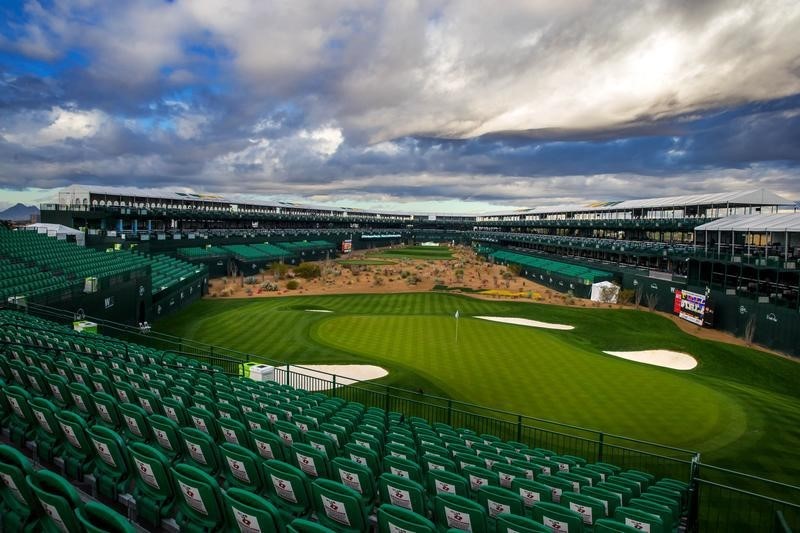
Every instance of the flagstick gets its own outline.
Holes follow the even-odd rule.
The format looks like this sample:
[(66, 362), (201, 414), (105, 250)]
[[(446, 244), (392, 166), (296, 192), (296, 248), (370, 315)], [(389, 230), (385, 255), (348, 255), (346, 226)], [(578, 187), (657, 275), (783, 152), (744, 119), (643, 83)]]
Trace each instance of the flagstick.
[(456, 322), (455, 337), (455, 342), (457, 345), (458, 341), (458, 328), (459, 320), (460, 319), (456, 318)]

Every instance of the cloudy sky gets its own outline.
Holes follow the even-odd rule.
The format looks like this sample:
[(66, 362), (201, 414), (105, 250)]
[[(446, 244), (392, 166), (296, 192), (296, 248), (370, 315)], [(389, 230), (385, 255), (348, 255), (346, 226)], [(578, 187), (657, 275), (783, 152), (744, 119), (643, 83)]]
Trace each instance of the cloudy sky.
[(764, 187), (800, 200), (800, 7), (799, 1), (635, 0), (372, 1), (162, 0), (51, 0), (27, 1), (7, 0), (0, 5), (0, 203), (46, 199), (51, 189), (73, 184), (179, 189), (347, 205), (459, 211)]

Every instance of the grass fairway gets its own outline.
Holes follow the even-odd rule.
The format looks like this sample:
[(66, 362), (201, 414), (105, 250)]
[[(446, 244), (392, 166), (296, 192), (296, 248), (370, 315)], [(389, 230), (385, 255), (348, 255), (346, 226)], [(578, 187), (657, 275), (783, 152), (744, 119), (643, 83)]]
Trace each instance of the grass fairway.
[[(704, 461), (787, 481), (800, 478), (800, 464), (785, 459), (794, 455), (800, 442), (800, 364), (746, 348), (702, 340), (683, 333), (668, 319), (645, 311), (567, 308), (518, 302), (493, 302), (440, 293), (316, 296), (242, 300), (203, 300), (157, 324), (156, 330), (274, 358), (307, 363), (374, 363), (391, 371), (382, 382), (447, 395), (452, 398), (701, 451)], [(674, 371), (622, 360), (602, 354), (602, 350), (635, 350), (668, 349), (689, 353), (699, 361), (699, 366), (691, 372)], [(479, 315), (510, 316), (574, 325), (573, 331), (555, 331), (483, 321), (469, 317)], [(454, 310), (460, 310), (459, 341), (456, 345)], [(302, 310), (324, 308), (334, 313), (310, 313)]]
[(386, 249), (374, 254), (369, 255), (370, 258), (377, 258), (379, 257), (393, 259), (437, 260), (453, 259), (452, 252), (449, 247), (441, 246), (406, 246), (406, 247)]

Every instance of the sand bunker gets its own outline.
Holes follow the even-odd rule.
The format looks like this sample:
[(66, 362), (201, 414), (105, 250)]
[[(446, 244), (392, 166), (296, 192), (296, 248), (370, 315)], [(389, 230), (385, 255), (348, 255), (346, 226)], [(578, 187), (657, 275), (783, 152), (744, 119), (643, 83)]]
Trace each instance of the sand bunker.
[[(291, 365), (292, 381), (290, 385), (308, 390), (324, 390), (330, 388), (329, 383), (333, 378), (331, 374), (336, 374), (336, 385), (346, 385), (359, 381), (377, 379), (388, 375), (388, 371), (381, 367), (370, 365), (307, 365), (299, 366)], [(286, 372), (277, 371), (275, 376), (276, 382), (286, 384)], [(295, 374), (299, 374), (320, 379), (318, 380), (305, 380)], [(279, 367), (275, 370), (285, 370), (285, 367)]]
[(331, 313), (334, 311), (322, 309), (305, 309), (304, 311), (308, 312), (323, 313)]
[(642, 351), (616, 352), (608, 351), (604, 351), (604, 353), (632, 361), (673, 369), (678, 370), (690, 370), (695, 368), (698, 364), (694, 357), (683, 353), (667, 350), (646, 350)]
[(558, 330), (573, 330), (575, 326), (568, 325), (542, 322), (528, 319), (511, 317), (479, 316), (475, 316), (474, 318), (496, 322), (540, 328)]

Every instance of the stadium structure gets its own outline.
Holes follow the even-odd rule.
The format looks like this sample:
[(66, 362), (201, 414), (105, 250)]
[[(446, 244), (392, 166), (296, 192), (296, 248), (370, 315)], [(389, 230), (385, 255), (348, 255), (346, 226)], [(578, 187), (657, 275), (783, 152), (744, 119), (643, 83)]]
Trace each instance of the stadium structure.
[[(791, 201), (765, 189), (578, 205), (551, 206), (480, 215), (422, 214), (234, 200), (219, 196), (184, 193), (150, 195), (134, 189), (71, 186), (58, 193), (56, 202), (41, 205), (41, 223), (27, 228), (0, 228), (0, 426), (0, 531), (371, 531), (392, 532), (499, 531), (788, 531), (800, 523), (797, 487), (702, 464), (699, 453), (437, 398), (426, 399), (387, 387), (337, 383), (337, 376), (309, 378), (286, 367), (259, 365), (184, 339), (180, 348), (157, 348), (148, 327), (206, 295), (210, 277), (255, 275), (276, 262), (291, 264), (338, 257), (354, 250), (427, 242), (467, 245), (491, 262), (517, 266), (520, 275), (555, 290), (586, 299), (596, 282), (611, 281), (657, 309), (680, 315), (700, 326), (724, 330), (792, 356), (800, 355), (800, 217)], [(266, 366), (274, 379), (252, 379)]]
[(468, 244), (493, 261), (521, 266), (521, 275), (557, 290), (586, 298), (594, 282), (612, 279), (624, 289), (639, 290), (642, 301), (653, 298), (659, 310), (673, 312), (677, 294), (699, 294), (709, 302), (699, 319), (713, 327), (744, 337), (748, 321), (756, 321), (754, 342), (800, 356), (800, 215), (793, 213), (795, 203), (765, 189), (736, 192), (655, 198), (584, 205), (564, 205), (482, 215), (420, 214), (309, 206), (285, 203), (236, 203), (219, 196), (179, 193), (154, 197), (129, 189), (93, 189), (74, 186), (59, 193), (57, 203), (42, 205), (42, 222), (83, 229), (87, 249), (123, 251), (123, 255), (104, 255), (130, 267), (122, 278), (117, 274), (97, 279), (103, 289), (97, 297), (75, 298), (65, 290), (54, 297), (88, 313), (123, 322), (153, 321), (203, 295), (208, 278), (235, 272), (251, 276), (275, 261), (290, 263), (332, 257), (346, 249), (360, 249), (426, 241)]

